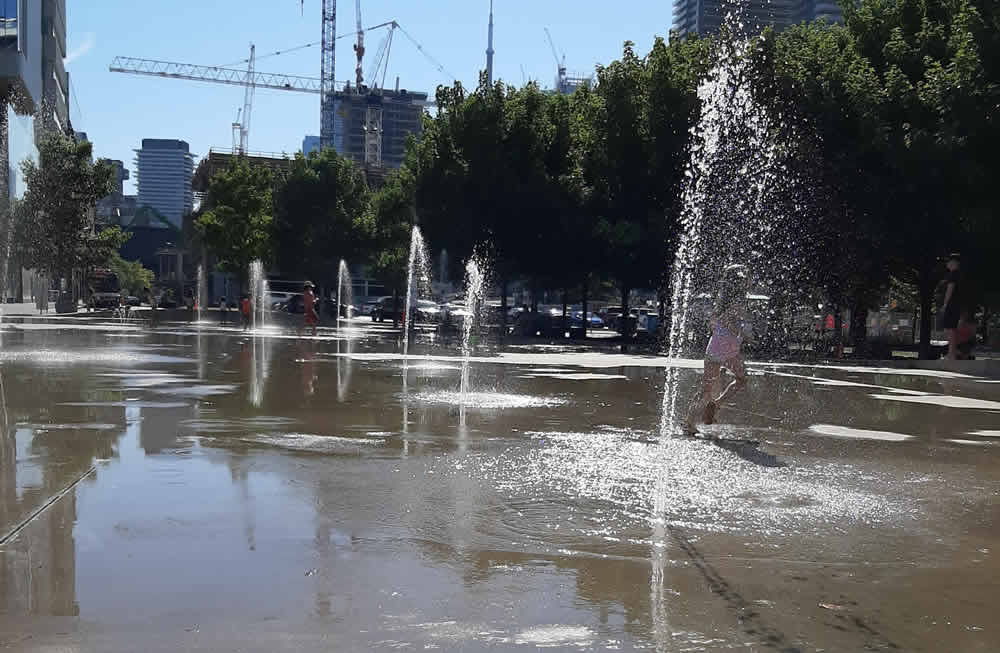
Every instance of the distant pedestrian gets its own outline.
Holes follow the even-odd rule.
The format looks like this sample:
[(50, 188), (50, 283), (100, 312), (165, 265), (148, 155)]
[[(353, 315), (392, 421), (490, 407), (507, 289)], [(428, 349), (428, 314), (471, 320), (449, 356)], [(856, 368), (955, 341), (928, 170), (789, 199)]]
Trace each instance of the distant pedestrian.
[(243, 295), (240, 306), (243, 323), (243, 330), (247, 331), (251, 328), (252, 310), (252, 305), (248, 295)]
[(311, 328), (312, 337), (316, 337), (318, 319), (318, 315), (316, 311), (316, 297), (313, 291), (313, 286), (310, 281), (306, 281), (303, 290), (304, 328)]
[(939, 319), (939, 327), (947, 332), (948, 342), (948, 348), (947, 359), (956, 360), (958, 353), (958, 335), (956, 331), (963, 310), (965, 306), (965, 284), (961, 276), (960, 263), (960, 255), (953, 253), (947, 263), (946, 289)]
[(221, 315), (221, 323), (226, 324), (228, 323), (228, 303), (226, 297), (222, 297), (219, 303), (219, 307)]

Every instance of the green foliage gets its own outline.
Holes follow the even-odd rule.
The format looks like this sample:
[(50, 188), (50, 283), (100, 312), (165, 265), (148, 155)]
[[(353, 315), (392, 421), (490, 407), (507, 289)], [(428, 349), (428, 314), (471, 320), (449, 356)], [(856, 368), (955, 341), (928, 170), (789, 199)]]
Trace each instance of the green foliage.
[(227, 169), (219, 172), (211, 179), (203, 207), (208, 207), (195, 222), (195, 230), (203, 243), (218, 259), (220, 269), (235, 275), (242, 280), (246, 280), (250, 263), (257, 258), (267, 263), (273, 259), (272, 218), (272, 172), (266, 167), (249, 165), (247, 161), (235, 156)]
[(365, 218), (369, 199), (369, 192), (361, 172), (354, 164), (330, 148), (307, 159), (300, 154), (292, 161), (290, 172), (276, 188), (274, 200), (274, 219), (271, 226), (276, 264), (283, 274), (325, 280), (335, 279), (340, 258), (355, 260), (364, 254), (366, 234)]
[(105, 158), (93, 162), (91, 143), (77, 141), (56, 132), (44, 136), (38, 144), (38, 164), (28, 158), (21, 165), (26, 183), (24, 198), (16, 204), (14, 218), (14, 239), (23, 265), (43, 272), (52, 279), (69, 278), (72, 270), (102, 263), (124, 242), (125, 236), (116, 228), (97, 233), (92, 213), (97, 201), (112, 191), (113, 168)]
[(406, 167), (390, 176), (384, 186), (372, 194), (370, 206), (365, 221), (369, 250), (373, 252), (371, 262), (374, 275), (385, 283), (387, 287), (401, 293), (405, 287), (409, 253), (409, 246), (414, 214), (412, 202), (413, 179)]
[(152, 286), (154, 272), (145, 268), (140, 261), (127, 261), (115, 252), (109, 262), (109, 266), (117, 278), (123, 293), (140, 297), (146, 293)]

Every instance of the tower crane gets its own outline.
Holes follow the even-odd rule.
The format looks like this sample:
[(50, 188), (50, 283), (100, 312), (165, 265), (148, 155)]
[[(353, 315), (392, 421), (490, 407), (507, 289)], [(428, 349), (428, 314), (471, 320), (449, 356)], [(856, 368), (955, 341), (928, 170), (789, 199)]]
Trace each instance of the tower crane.
[(565, 55), (560, 59), (555, 43), (548, 28), (546, 26), (544, 30), (555, 60), (557, 65), (557, 77), (556, 79), (557, 91), (561, 93), (566, 85), (567, 75), (567, 71), (565, 63)]
[(357, 42), (354, 46), (354, 50), (356, 54), (356, 86), (359, 90), (363, 83), (363, 75), (362, 62), (365, 51), (364, 40), (364, 31), (362, 25), (361, 0), (356, 0), (356, 14)]
[(336, 0), (322, 0), (321, 74), (320, 82), (321, 88), (320, 145), (321, 149), (334, 146), (335, 136), (335, 54), (336, 28)]
[(240, 137), (239, 154), (245, 154), (248, 150), (248, 141), (253, 100), (254, 100), (255, 88), (254, 78), (255, 70), (255, 46), (251, 43), (247, 74), (247, 78), (248, 82), (245, 88), (245, 92), (244, 103), (242, 111), (242, 121), (240, 124)]

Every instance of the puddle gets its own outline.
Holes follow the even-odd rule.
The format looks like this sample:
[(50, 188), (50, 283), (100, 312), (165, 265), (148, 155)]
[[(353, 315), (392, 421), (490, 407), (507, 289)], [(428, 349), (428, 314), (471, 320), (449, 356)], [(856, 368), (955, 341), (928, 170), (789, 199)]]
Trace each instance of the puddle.
[(850, 427), (825, 424), (817, 424), (809, 427), (809, 431), (821, 435), (830, 437), (852, 439), (877, 440), (891, 442), (900, 442), (914, 439), (914, 436), (892, 432), (875, 430), (856, 429)]

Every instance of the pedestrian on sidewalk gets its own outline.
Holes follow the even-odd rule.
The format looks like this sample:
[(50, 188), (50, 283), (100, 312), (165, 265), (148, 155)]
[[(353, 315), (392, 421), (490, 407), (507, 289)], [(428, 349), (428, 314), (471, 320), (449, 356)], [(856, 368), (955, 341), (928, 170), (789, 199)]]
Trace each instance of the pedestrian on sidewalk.
[(946, 266), (948, 271), (946, 278), (946, 288), (943, 303), (941, 308), (938, 326), (946, 332), (948, 339), (948, 348), (947, 359), (956, 360), (958, 353), (958, 336), (956, 332), (962, 312), (965, 307), (965, 283), (961, 275), (959, 254), (953, 252), (950, 256)]
[(316, 311), (316, 297), (313, 291), (313, 285), (310, 281), (306, 281), (303, 290), (304, 328), (311, 329), (312, 336), (315, 337), (317, 328), (318, 319), (318, 315)]

